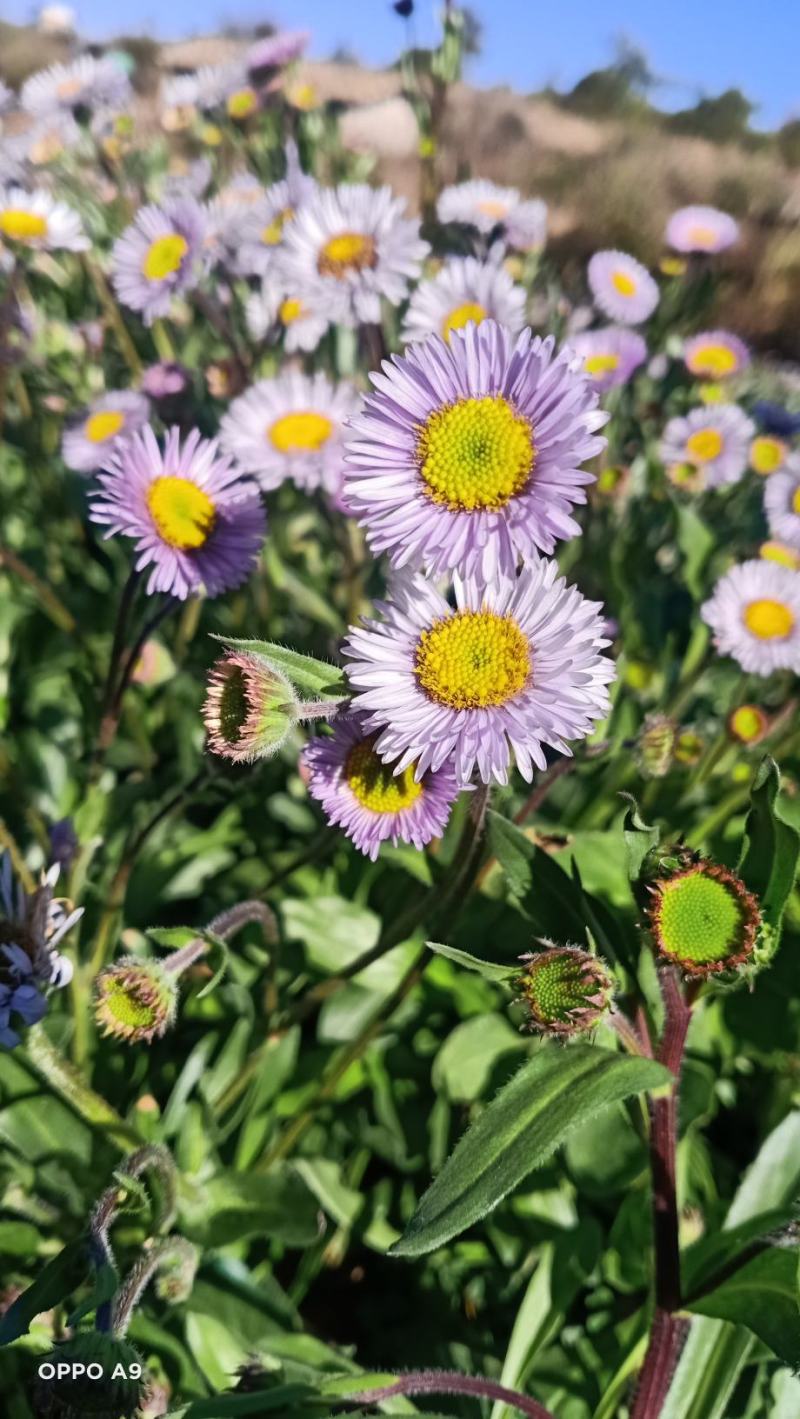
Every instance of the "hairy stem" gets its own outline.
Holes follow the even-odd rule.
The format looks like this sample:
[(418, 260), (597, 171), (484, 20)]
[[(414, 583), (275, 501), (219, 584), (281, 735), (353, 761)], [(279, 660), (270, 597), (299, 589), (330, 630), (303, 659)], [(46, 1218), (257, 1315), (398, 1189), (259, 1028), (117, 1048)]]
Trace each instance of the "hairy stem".
[(452, 1371), (423, 1370), (402, 1375), (394, 1382), (381, 1388), (365, 1390), (347, 1397), (360, 1403), (377, 1404), (397, 1395), (407, 1396), (429, 1394), (465, 1396), (496, 1401), (505, 1404), (532, 1419), (553, 1419), (552, 1413), (535, 1400), (496, 1382), (477, 1376), (471, 1376)]

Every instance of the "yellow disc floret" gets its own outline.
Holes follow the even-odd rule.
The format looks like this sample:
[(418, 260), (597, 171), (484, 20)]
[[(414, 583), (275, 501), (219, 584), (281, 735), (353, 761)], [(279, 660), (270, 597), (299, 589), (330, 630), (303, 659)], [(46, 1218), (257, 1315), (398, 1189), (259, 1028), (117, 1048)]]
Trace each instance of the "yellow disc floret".
[(294, 217), (294, 210), (288, 207), (278, 212), (262, 230), (261, 237), (263, 244), (270, 246), (278, 245), (282, 241), (285, 225)]
[(147, 493), (148, 507), (159, 534), (169, 546), (182, 551), (196, 550), (206, 543), (213, 530), (216, 519), (216, 511), (213, 501), (203, 489), (189, 479), (167, 475), (154, 480)]
[(84, 426), (84, 433), (91, 443), (102, 443), (118, 434), (125, 422), (125, 416), (122, 412), (113, 410), (100, 411), (89, 416)]
[(226, 105), (228, 114), (231, 118), (240, 119), (250, 116), (256, 109), (258, 105), (258, 99), (254, 89), (246, 88), (230, 95)]
[(424, 491), (431, 500), (454, 511), (495, 510), (502, 508), (526, 487), (533, 468), (535, 453), (531, 425), (501, 395), (466, 399), (434, 411), (420, 430), (417, 443), (417, 454)]
[(738, 367), (739, 362), (735, 351), (727, 345), (710, 343), (693, 349), (687, 360), (688, 366), (692, 373), (711, 376), (717, 378), (734, 373)]
[(584, 368), (591, 376), (601, 375), (612, 372), (617, 369), (620, 363), (620, 355), (609, 353), (598, 353), (584, 358)]
[(157, 281), (163, 280), (178, 271), (188, 250), (188, 243), (184, 237), (176, 232), (159, 238), (152, 242), (147, 251), (142, 266), (143, 273), (147, 279)]
[(512, 617), (489, 611), (465, 611), (440, 619), (421, 633), (416, 649), (414, 670), (418, 684), (431, 700), (454, 709), (475, 709), (506, 704), (523, 689), (531, 673), (531, 655), (527, 637)]
[(472, 322), (478, 325), (487, 317), (488, 312), (484, 306), (476, 302), (466, 302), (451, 311), (443, 322), (442, 331), (443, 338), (449, 342), (451, 331), (463, 329), (468, 323)]
[(746, 628), (760, 640), (771, 640), (784, 639), (789, 636), (795, 626), (795, 617), (791, 609), (783, 602), (769, 598), (759, 598), (748, 603), (744, 610), (743, 617)]
[(284, 454), (299, 452), (314, 452), (320, 449), (332, 435), (334, 426), (332, 421), (324, 415), (313, 411), (293, 411), (281, 417), (272, 424), (268, 431), (269, 439), (275, 449)]
[(764, 476), (770, 475), (781, 467), (787, 452), (786, 447), (780, 440), (769, 436), (759, 436), (754, 439), (750, 448), (750, 464), (754, 471)]
[(303, 316), (304, 312), (304, 308), (301, 301), (296, 298), (287, 297), (282, 301), (278, 311), (278, 317), (282, 324), (287, 325), (292, 323)]
[(703, 463), (711, 461), (719, 456), (723, 448), (723, 437), (716, 428), (704, 428), (696, 431), (689, 435), (686, 441), (687, 452), (694, 462)]
[(22, 242), (26, 242), (47, 237), (47, 222), (45, 217), (35, 212), (17, 208), (6, 208), (0, 212), (0, 234), (10, 239)]
[(367, 234), (352, 232), (344, 232), (332, 237), (323, 245), (318, 258), (318, 269), (321, 274), (344, 280), (348, 273), (374, 268), (377, 263), (377, 250), (373, 238)]
[(632, 297), (636, 292), (637, 288), (637, 284), (634, 278), (627, 272), (623, 270), (618, 270), (613, 273), (611, 278), (612, 284), (617, 292), (624, 297)]
[(378, 814), (395, 813), (408, 808), (419, 798), (423, 791), (423, 785), (414, 779), (414, 765), (409, 766), (399, 774), (393, 774), (392, 767), (381, 760), (374, 749), (372, 739), (357, 744), (350, 750), (344, 768), (344, 778), (349, 788), (361, 805), (369, 811)]

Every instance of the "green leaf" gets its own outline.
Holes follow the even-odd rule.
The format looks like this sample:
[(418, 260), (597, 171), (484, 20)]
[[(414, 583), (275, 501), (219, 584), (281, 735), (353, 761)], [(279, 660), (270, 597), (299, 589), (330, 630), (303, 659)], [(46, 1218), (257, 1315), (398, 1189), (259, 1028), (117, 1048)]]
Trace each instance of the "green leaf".
[(212, 992), (224, 977), (228, 969), (230, 961), (230, 952), (225, 939), (209, 930), (205, 929), (198, 933), (210, 948), (209, 954), (205, 959), (212, 960), (215, 954), (219, 962), (211, 978), (198, 993), (196, 999), (201, 1000)]
[(729, 1419), (730, 1412), (729, 1403), (742, 1369), (747, 1362), (754, 1345), (753, 1337), (745, 1329), (702, 1318), (693, 1323), (659, 1419)]
[(785, 907), (795, 881), (800, 853), (800, 832), (783, 818), (781, 811), (780, 780), (778, 766), (770, 756), (765, 756), (758, 769), (751, 793), (751, 805), (746, 821), (742, 852), (738, 870), (745, 883), (759, 898), (764, 921), (778, 933)]
[(238, 1416), (257, 1415), (275, 1412), (288, 1413), (287, 1406), (294, 1405), (314, 1396), (314, 1391), (304, 1384), (280, 1385), (268, 1390), (261, 1390), (255, 1393), (223, 1394), (207, 1399), (194, 1400), (184, 1409), (177, 1411), (183, 1419), (234, 1419)]
[(660, 828), (648, 825), (642, 819), (637, 802), (631, 795), (623, 792), (620, 796), (626, 800), (628, 804), (623, 823), (623, 834), (625, 840), (629, 880), (634, 883), (640, 879), (643, 865), (649, 853), (658, 845), (660, 838)]
[(168, 949), (180, 949), (199, 936), (198, 928), (179, 926), (176, 927), (156, 927), (147, 929), (146, 934), (157, 944)]
[(773, 1247), (751, 1259), (713, 1291), (690, 1303), (688, 1307), (692, 1312), (744, 1326), (759, 1338), (786, 1364), (796, 1371), (800, 1365), (800, 1307), (798, 1303), (798, 1263), (796, 1250)]
[(490, 1082), (495, 1069), (501, 1061), (507, 1061), (510, 1055), (526, 1048), (525, 1041), (501, 1014), (484, 1013), (463, 1021), (455, 1027), (445, 1040), (434, 1061), (432, 1076), (434, 1086), (445, 1094), (452, 1102), (471, 1102), (482, 1096)]
[(295, 689), (304, 694), (328, 699), (345, 697), (349, 692), (343, 670), (328, 663), (295, 651), (276, 643), (258, 640), (232, 639), (222, 636), (214, 636), (227, 646), (261, 656), (285, 675)]
[(684, 578), (688, 589), (697, 601), (701, 598), (705, 590), (702, 573), (715, 542), (714, 535), (689, 503), (676, 504), (676, 511), (678, 523), (677, 544), (683, 556), (683, 564)]
[(90, 1267), (86, 1238), (82, 1236), (68, 1243), (59, 1254), (48, 1263), (34, 1282), (11, 1305), (0, 1320), (0, 1346), (4, 1346), (26, 1334), (36, 1316), (59, 1305), (85, 1278)]
[(256, 1235), (276, 1237), (291, 1246), (308, 1246), (318, 1237), (318, 1205), (316, 1199), (294, 1169), (287, 1166), (277, 1168), (265, 1175), (245, 1174), (221, 1171), (207, 1182), (191, 1186), (184, 1178), (180, 1201), (181, 1230), (192, 1240), (203, 1246), (218, 1247)]
[(460, 1142), (421, 1201), (405, 1233), (391, 1251), (395, 1255), (418, 1256), (435, 1249), (485, 1215), (536, 1167), (546, 1161), (576, 1125), (617, 1100), (668, 1084), (673, 1077), (664, 1067), (649, 1059), (626, 1057), (595, 1046), (575, 1045), (566, 1049), (551, 1044), (543, 1045), (487, 1107)]
[(485, 979), (502, 983), (507, 983), (520, 973), (519, 968), (504, 966), (482, 960), (466, 952), (447, 945), (429, 941), (425, 944), (433, 952), (452, 961), (467, 970), (472, 971), (484, 977)]
[[(584, 945), (590, 940), (587, 931), (596, 932), (599, 920), (607, 915), (601, 903), (593, 901), (582, 887), (576, 863), (572, 864), (572, 876), (568, 875), (552, 856), (541, 849), (517, 826), (491, 809), (486, 817), (489, 846), (503, 869), (513, 896), (537, 935), (558, 940), (571, 940)], [(604, 925), (600, 929), (605, 944), (608, 933)]]

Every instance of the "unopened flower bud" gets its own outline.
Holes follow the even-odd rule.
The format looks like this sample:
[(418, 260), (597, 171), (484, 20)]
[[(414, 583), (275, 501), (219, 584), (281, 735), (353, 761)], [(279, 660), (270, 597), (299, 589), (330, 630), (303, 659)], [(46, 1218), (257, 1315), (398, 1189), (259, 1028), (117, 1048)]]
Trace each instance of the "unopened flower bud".
[(656, 882), (649, 889), (653, 898), (649, 912), (651, 932), (660, 956), (678, 966), (689, 975), (701, 977), (732, 969), (746, 962), (752, 954), (760, 922), (759, 903), (736, 875), (724, 866), (701, 860)]
[(610, 1006), (613, 988), (612, 978), (599, 959), (574, 945), (558, 946), (544, 941), (545, 950), (520, 957), (525, 969), (516, 983), (530, 1012), (529, 1028), (562, 1037), (584, 1032), (593, 1028)]
[(677, 728), (674, 721), (661, 714), (653, 714), (646, 717), (636, 748), (636, 755), (639, 768), (645, 778), (661, 778), (667, 774), (672, 764), (677, 734)]
[(133, 1043), (147, 1042), (163, 1035), (174, 1019), (178, 988), (175, 976), (166, 972), (157, 961), (128, 957), (111, 965), (98, 976), (95, 987), (96, 998), (95, 1013), (97, 1022), (107, 1035)]
[(763, 710), (756, 705), (744, 704), (732, 711), (727, 720), (727, 729), (732, 738), (745, 745), (757, 744), (763, 739), (769, 728), (769, 719)]
[(211, 751), (236, 762), (248, 762), (273, 755), (281, 748), (298, 719), (299, 707), (293, 688), (284, 675), (261, 656), (241, 651), (229, 651), (217, 661), (210, 674), (203, 713)]
[(677, 736), (674, 748), (674, 757), (677, 762), (683, 765), (692, 766), (698, 763), (704, 750), (704, 741), (697, 733), (691, 730), (683, 730)]
[(83, 1332), (59, 1345), (38, 1363), (34, 1411), (43, 1419), (134, 1419), (146, 1397), (147, 1383), (141, 1358), (133, 1346), (125, 1340), (101, 1332)]
[(192, 1243), (181, 1237), (167, 1239), (162, 1245), (154, 1287), (157, 1296), (171, 1304), (178, 1304), (186, 1300), (191, 1293), (199, 1260), (199, 1252)]

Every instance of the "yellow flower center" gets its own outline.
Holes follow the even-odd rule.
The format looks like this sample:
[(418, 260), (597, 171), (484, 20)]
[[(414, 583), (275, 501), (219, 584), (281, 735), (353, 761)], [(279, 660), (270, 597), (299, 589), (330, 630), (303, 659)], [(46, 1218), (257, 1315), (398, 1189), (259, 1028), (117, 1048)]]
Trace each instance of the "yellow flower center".
[(586, 357), (584, 361), (585, 370), (591, 375), (600, 375), (616, 370), (620, 363), (620, 355), (609, 353), (598, 353)]
[(238, 119), (250, 116), (255, 110), (257, 106), (257, 97), (253, 89), (247, 88), (229, 95), (226, 106), (228, 114), (231, 118)]
[(414, 780), (414, 766), (410, 765), (398, 775), (392, 774), (392, 768), (381, 760), (372, 747), (374, 740), (367, 740), (357, 744), (350, 750), (344, 768), (344, 778), (349, 788), (361, 805), (371, 812), (379, 814), (395, 813), (408, 808), (419, 798), (423, 791), (422, 784)]
[(753, 440), (750, 451), (750, 461), (752, 469), (761, 475), (766, 476), (774, 472), (782, 465), (786, 452), (785, 445), (778, 439), (767, 436), (760, 436)]
[(795, 623), (794, 613), (785, 603), (769, 598), (761, 598), (748, 603), (744, 610), (743, 619), (748, 630), (759, 639), (764, 640), (785, 639), (793, 630)]
[(756, 706), (750, 705), (743, 705), (736, 709), (732, 714), (729, 722), (731, 731), (742, 743), (749, 743), (757, 740), (763, 735), (767, 722), (764, 712)]
[(506, 203), (496, 200), (487, 199), (477, 202), (477, 210), (484, 215), (493, 218), (497, 221), (503, 220), (507, 215), (508, 211), (508, 207)]
[(485, 307), (476, 302), (467, 302), (456, 308), (448, 315), (443, 324), (442, 331), (443, 338), (449, 343), (449, 338), (452, 331), (464, 328), (470, 321), (478, 325), (487, 317), (488, 313)]
[(188, 244), (185, 238), (176, 232), (156, 239), (150, 245), (143, 261), (142, 270), (147, 279), (157, 281), (163, 280), (178, 271), (188, 250)]
[(24, 242), (44, 237), (48, 234), (46, 217), (34, 212), (16, 208), (7, 208), (0, 212), (0, 233), (11, 239)]
[(147, 502), (152, 518), (161, 537), (170, 546), (179, 550), (186, 551), (198, 549), (206, 543), (213, 530), (216, 520), (216, 510), (213, 502), (206, 492), (189, 479), (177, 476), (166, 475), (153, 480), (147, 494)]
[(696, 462), (703, 463), (711, 461), (720, 455), (723, 448), (723, 439), (718, 430), (711, 428), (697, 430), (688, 437), (686, 443), (686, 449), (689, 456)]
[(76, 77), (72, 77), (61, 81), (57, 86), (56, 92), (59, 98), (63, 100), (70, 100), (80, 93), (82, 86), (82, 81)]
[(328, 417), (314, 411), (293, 411), (276, 420), (268, 429), (268, 437), (275, 448), (284, 455), (296, 452), (314, 452), (320, 449), (332, 435), (334, 427), (333, 423)]
[(531, 673), (531, 657), (527, 638), (513, 618), (488, 611), (462, 611), (440, 620), (420, 635), (415, 654), (415, 674), (420, 687), (431, 700), (454, 709), (475, 709), (506, 704), (523, 689)]
[(304, 313), (304, 308), (301, 301), (296, 298), (286, 298), (282, 302), (279, 308), (278, 315), (281, 322), (285, 325), (289, 325), (301, 317)]
[(109, 410), (95, 413), (89, 416), (84, 426), (84, 435), (93, 443), (101, 443), (115, 436), (125, 424), (125, 415), (119, 411)]
[(738, 367), (738, 358), (734, 350), (726, 345), (710, 343), (699, 347), (692, 352), (687, 364), (692, 373), (711, 376), (717, 378), (733, 373)]
[(290, 208), (286, 208), (278, 212), (267, 226), (262, 230), (261, 239), (264, 244), (272, 246), (277, 245), (282, 241), (285, 224), (293, 218), (295, 212)]
[(689, 237), (693, 245), (702, 249), (712, 249), (716, 243), (717, 236), (713, 228), (700, 225), (694, 225), (689, 232)]
[(623, 270), (618, 270), (613, 273), (611, 278), (612, 284), (617, 292), (624, 297), (632, 297), (636, 292), (637, 288), (637, 284), (634, 278), (627, 272)]
[(795, 549), (776, 541), (767, 541), (760, 546), (759, 553), (761, 558), (787, 567), (792, 570), (800, 571), (800, 552)]
[(434, 411), (420, 430), (417, 443), (417, 455), (425, 492), (431, 500), (454, 511), (502, 508), (527, 485), (534, 465), (535, 451), (530, 423), (518, 414), (502, 395), (466, 399)]
[(318, 269), (320, 273), (340, 280), (345, 278), (348, 272), (374, 268), (377, 262), (377, 252), (374, 240), (370, 235), (354, 232), (345, 232), (332, 237), (323, 245), (318, 258)]

